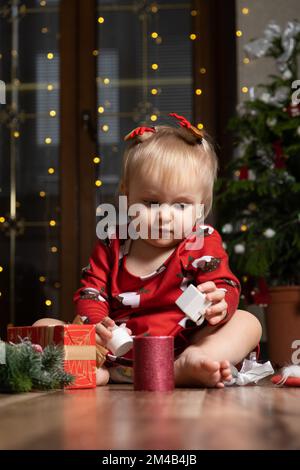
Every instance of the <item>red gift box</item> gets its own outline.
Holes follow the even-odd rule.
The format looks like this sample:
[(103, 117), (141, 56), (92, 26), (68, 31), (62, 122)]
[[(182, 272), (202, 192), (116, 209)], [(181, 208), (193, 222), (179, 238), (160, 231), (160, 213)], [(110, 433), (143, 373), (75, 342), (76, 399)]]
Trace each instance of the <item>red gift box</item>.
[(71, 385), (64, 387), (68, 389), (87, 388), (96, 387), (96, 344), (95, 325), (79, 325), (69, 324), (65, 325), (26, 327), (8, 327), (7, 332), (7, 340), (16, 343), (20, 342), (20, 338), (27, 338), (34, 344), (38, 344), (44, 347), (50, 344), (63, 345), (65, 356), (64, 363), (64, 370), (69, 373), (75, 376), (75, 381)]

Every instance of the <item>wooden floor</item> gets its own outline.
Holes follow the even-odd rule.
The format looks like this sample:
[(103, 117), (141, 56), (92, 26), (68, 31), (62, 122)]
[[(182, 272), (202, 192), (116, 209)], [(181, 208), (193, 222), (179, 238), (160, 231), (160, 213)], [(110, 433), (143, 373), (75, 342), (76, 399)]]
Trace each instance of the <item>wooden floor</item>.
[(180, 389), (167, 393), (145, 392), (134, 392), (131, 385), (112, 385), (101, 388), (86, 390), (44, 393), (32, 393), (21, 395), (0, 395), (0, 449), (7, 449), (156, 449), (300, 449), (300, 388), (276, 388), (268, 383), (265, 385), (227, 388), (219, 390)]

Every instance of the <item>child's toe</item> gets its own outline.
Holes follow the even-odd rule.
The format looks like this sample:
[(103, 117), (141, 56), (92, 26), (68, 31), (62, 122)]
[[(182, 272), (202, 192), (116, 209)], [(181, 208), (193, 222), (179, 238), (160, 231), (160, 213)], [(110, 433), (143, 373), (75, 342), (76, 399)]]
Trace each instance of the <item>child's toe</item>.
[(230, 368), (230, 364), (228, 360), (224, 360), (220, 362), (220, 368), (222, 369), (226, 369)]
[(220, 365), (217, 361), (213, 361), (208, 359), (205, 359), (201, 361), (201, 367), (208, 372), (214, 373), (215, 372), (219, 371), (220, 367)]

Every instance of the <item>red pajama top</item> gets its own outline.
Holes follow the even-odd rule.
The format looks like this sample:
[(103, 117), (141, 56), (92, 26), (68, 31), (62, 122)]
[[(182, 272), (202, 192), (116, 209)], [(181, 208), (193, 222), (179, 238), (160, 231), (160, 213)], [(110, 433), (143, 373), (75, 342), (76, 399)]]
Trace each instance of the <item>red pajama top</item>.
[[(91, 256), (87, 267), (82, 270), (81, 287), (75, 292), (74, 299), (76, 306), (76, 314), (87, 318), (90, 323), (100, 323), (104, 317), (109, 316), (118, 324), (126, 322), (127, 327), (131, 329), (134, 335), (144, 334), (155, 335), (168, 335), (185, 337), (181, 334), (196, 328), (195, 324), (186, 318), (181, 309), (174, 302), (191, 283), (196, 286), (207, 281), (213, 281), (217, 287), (225, 290), (225, 299), (228, 305), (228, 313), (226, 317), (219, 325), (228, 321), (237, 309), (241, 287), (239, 281), (230, 269), (227, 254), (223, 247), (221, 236), (211, 225), (200, 225), (197, 232), (203, 241), (195, 247), (194, 243), (191, 249), (191, 244), (195, 241), (196, 225), (190, 235), (179, 243), (169, 257), (156, 271), (143, 276), (135, 276), (126, 269), (126, 259), (132, 240), (128, 235), (128, 223), (125, 229), (126, 238), (121, 238), (118, 224), (105, 240), (98, 239)], [(207, 324), (206, 320), (203, 325)]]

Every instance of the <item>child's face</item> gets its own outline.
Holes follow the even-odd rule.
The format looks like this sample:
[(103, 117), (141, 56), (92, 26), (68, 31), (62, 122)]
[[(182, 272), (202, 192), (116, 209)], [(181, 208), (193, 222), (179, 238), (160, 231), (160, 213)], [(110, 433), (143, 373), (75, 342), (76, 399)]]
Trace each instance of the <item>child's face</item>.
[[(135, 224), (136, 229), (141, 233), (140, 237), (144, 239), (153, 246), (160, 247), (168, 247), (175, 246), (191, 232), (196, 220), (200, 215), (202, 198), (200, 192), (200, 188), (192, 186), (183, 188), (173, 187), (159, 187), (154, 183), (150, 182), (144, 178), (141, 178), (131, 181), (129, 191), (124, 191), (128, 198), (128, 203), (129, 215), (132, 220), (136, 219)], [(136, 211), (133, 211), (133, 204), (140, 204)], [(142, 232), (141, 225), (142, 223), (145, 232)]]

